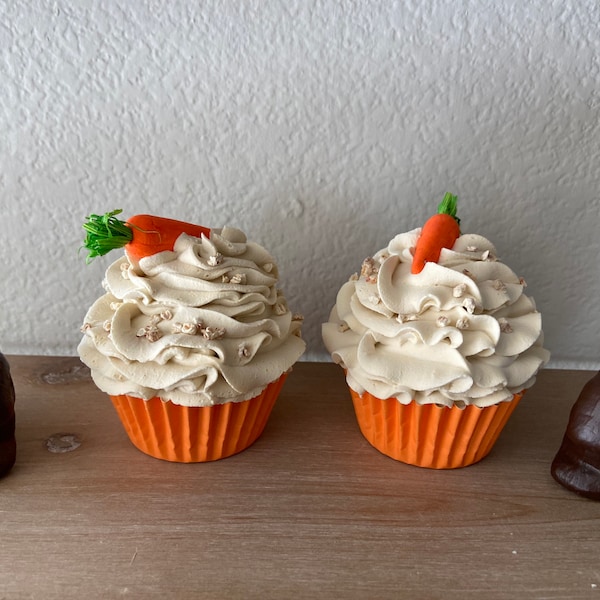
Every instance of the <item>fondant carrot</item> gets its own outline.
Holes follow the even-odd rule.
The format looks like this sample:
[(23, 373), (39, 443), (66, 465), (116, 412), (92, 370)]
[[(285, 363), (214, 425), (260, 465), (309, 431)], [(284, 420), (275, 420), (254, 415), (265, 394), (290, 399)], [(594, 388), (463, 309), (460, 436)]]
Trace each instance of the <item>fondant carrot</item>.
[(87, 222), (82, 226), (87, 233), (84, 245), (89, 251), (87, 259), (89, 261), (95, 257), (103, 255), (114, 249), (124, 247), (129, 258), (139, 262), (141, 258), (155, 254), (161, 251), (172, 250), (176, 240), (182, 232), (195, 237), (210, 236), (210, 229), (205, 227), (181, 221), (150, 215), (136, 215), (123, 222), (115, 217), (123, 211), (119, 209), (100, 216), (93, 214), (87, 217)]
[(413, 274), (420, 273), (424, 267), (426, 262), (437, 262), (439, 258), (442, 248), (452, 248), (456, 240), (460, 236), (459, 220), (456, 216), (457, 197), (447, 192), (438, 207), (438, 213), (429, 218), (424, 225), (416, 245), (411, 270)]

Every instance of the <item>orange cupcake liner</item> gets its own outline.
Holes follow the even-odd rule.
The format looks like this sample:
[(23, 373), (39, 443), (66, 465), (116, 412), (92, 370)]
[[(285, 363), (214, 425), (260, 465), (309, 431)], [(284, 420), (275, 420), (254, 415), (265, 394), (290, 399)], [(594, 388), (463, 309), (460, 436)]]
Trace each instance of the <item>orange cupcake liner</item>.
[(414, 401), (405, 406), (393, 398), (384, 401), (366, 392), (361, 395), (350, 389), (358, 424), (363, 435), (377, 450), (399, 461), (417, 466), (436, 469), (450, 469), (468, 466), (482, 460), (491, 450), (523, 394), (517, 394), (509, 401), (482, 408), (470, 405), (464, 408), (454, 407), (443, 407), (433, 404), (420, 405)]
[(175, 404), (157, 397), (147, 400), (126, 395), (110, 397), (131, 442), (141, 451), (153, 457), (169, 461), (186, 463), (214, 461), (239, 453), (255, 442), (261, 435), (286, 378), (284, 373), (280, 378), (267, 386), (257, 397), (241, 402), (231, 402), (205, 407), (188, 407)]

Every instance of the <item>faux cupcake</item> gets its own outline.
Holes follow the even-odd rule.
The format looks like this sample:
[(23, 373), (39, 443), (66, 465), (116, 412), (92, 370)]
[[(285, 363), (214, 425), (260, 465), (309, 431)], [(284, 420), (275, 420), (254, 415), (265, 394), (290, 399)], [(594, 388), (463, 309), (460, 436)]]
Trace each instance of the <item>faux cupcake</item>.
[(488, 454), (525, 391), (534, 383), (537, 373), (550, 358), (543, 346), (541, 318), (532, 298), (524, 294), (525, 281), (499, 260), (494, 245), (478, 234), (462, 234), (456, 214), (457, 197), (447, 193), (435, 215), (421, 228), (397, 235), (389, 245), (364, 261), (360, 273), (353, 276), (340, 289), (328, 322), (323, 325), (323, 340), (334, 361), (345, 370), (360, 430), (368, 441), (382, 453), (405, 463), (437, 469), (463, 467), (477, 462)]
[(287, 374), (306, 348), (300, 334), (302, 317), (292, 314), (278, 285), (278, 268), (272, 256), (262, 246), (248, 241), (244, 233), (236, 228), (211, 229), (155, 216), (140, 215), (123, 222), (118, 219), (119, 210), (102, 216), (91, 215), (85, 225), (90, 259), (123, 245), (125, 254), (108, 267), (103, 284), (106, 293), (90, 306), (82, 328), (84, 335), (78, 349), (82, 361), (89, 367), (95, 384), (110, 396), (129, 438), (138, 449), (157, 458), (179, 462), (202, 462), (225, 458), (246, 449), (261, 435)]

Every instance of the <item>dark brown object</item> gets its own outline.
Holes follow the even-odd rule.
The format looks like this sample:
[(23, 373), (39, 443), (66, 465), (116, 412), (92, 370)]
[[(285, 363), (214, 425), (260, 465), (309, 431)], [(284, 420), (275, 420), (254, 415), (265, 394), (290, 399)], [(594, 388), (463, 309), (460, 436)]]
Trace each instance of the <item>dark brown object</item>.
[(14, 464), (16, 456), (15, 421), (15, 414), (14, 410), (15, 396), (13, 382), (11, 378), (9, 365), (4, 356), (0, 352), (0, 476), (4, 475), (11, 469)]
[(568, 489), (591, 499), (600, 500), (600, 372), (598, 372), (583, 388), (571, 411), (566, 431), (560, 448), (552, 464), (551, 469), (552, 476), (562, 485)]

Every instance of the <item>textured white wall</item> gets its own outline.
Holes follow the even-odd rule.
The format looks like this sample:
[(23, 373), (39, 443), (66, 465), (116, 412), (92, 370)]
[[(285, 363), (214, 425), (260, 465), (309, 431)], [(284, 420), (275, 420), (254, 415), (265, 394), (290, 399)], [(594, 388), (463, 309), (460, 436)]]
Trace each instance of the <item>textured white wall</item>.
[(282, 0), (141, 2), (14, 0), (0, 3), (0, 189), (1, 227), (0, 350), (9, 353), (75, 354), (84, 311), (101, 292), (100, 281), (110, 256), (87, 265), (79, 252), (84, 216), (119, 207), (128, 215), (145, 211), (213, 226), (235, 225), (272, 251), (278, 259), (291, 309), (304, 314), (309, 359), (327, 359), (320, 337), (320, 324), (327, 316), (339, 287), (367, 255), (384, 246), (394, 234), (421, 225), (447, 189), (459, 195), (463, 230), (482, 233), (494, 241), (503, 260), (525, 277), (544, 317), (544, 327), (554, 366), (600, 368), (600, 136), (599, 3), (595, 0), (467, 1), (409, 0), (403, 2)]

